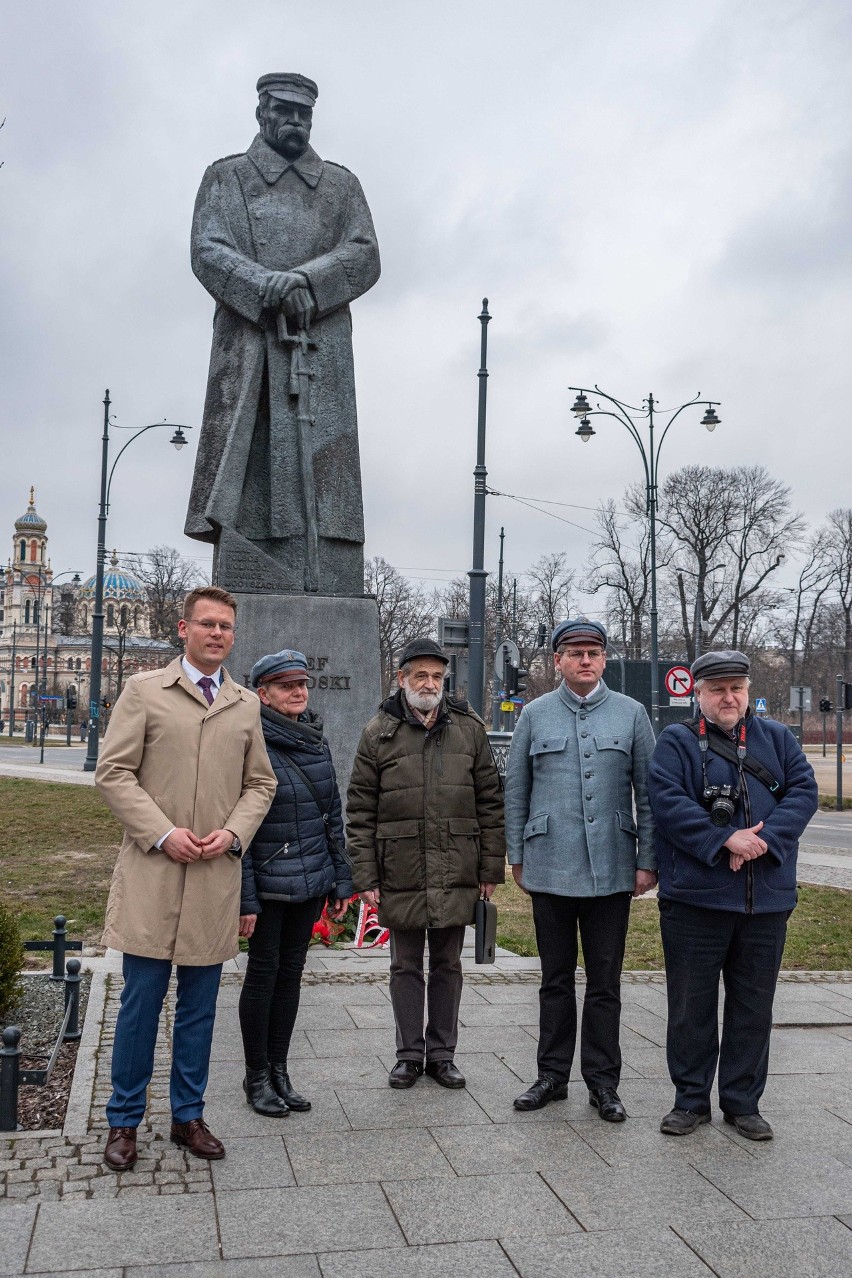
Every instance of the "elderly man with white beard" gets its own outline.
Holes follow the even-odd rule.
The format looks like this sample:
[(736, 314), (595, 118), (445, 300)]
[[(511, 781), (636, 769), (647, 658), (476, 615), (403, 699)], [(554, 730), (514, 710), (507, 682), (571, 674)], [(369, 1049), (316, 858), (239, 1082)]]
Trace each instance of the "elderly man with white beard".
[[(396, 1027), (397, 1061), (387, 1080), (393, 1088), (412, 1088), (424, 1071), (443, 1087), (464, 1088), (465, 1078), (454, 1062), (462, 984), (461, 954), (465, 928), (472, 921), (477, 897), (489, 897), (506, 872), (501, 786), (483, 722), (465, 702), (449, 698), (442, 688), (448, 660), (434, 640), (422, 638), (411, 641), (400, 654), (398, 688), (364, 729), (355, 758), (347, 799), (347, 842), (352, 858), (355, 891), (378, 910), (379, 922), (391, 930), (390, 992)], [(424, 949), (429, 943), (429, 987), (424, 979)]]

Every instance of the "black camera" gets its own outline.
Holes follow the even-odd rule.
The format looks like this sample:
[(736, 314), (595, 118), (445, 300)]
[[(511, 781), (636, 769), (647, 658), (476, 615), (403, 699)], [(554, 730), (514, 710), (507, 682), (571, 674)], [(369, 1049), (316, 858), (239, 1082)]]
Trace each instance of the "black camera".
[(736, 810), (740, 795), (739, 787), (735, 787), (731, 785), (720, 785), (716, 786), (705, 786), (703, 794), (704, 803), (708, 806), (710, 819), (713, 824), (722, 827), (730, 824)]

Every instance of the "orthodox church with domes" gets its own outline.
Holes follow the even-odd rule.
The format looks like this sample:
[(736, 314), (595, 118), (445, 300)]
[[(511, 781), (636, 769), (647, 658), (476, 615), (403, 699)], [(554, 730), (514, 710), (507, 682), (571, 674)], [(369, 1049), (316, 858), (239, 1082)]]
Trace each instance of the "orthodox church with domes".
[[(79, 574), (54, 576), (48, 552), (47, 524), (35, 508), (35, 491), (31, 487), (28, 508), (14, 523), (12, 554), (4, 568), (0, 565), (0, 719), (6, 734), (12, 725), (20, 732), (26, 720), (33, 718), (38, 704), (47, 706), (49, 721), (66, 723), (68, 696), (78, 704), (70, 713), (74, 723), (85, 722), (89, 713), (89, 686), (96, 575), (82, 582)], [(168, 641), (152, 637), (146, 587), (134, 574), (121, 565), (114, 551), (104, 574), (104, 642), (101, 695), (114, 701), (128, 675), (141, 671), (166, 665), (177, 653)]]

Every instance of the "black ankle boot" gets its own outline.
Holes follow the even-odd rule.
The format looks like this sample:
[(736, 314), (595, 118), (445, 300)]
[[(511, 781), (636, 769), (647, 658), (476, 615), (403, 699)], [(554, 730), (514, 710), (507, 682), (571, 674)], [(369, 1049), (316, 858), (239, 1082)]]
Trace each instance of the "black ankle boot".
[(243, 1085), (247, 1100), (256, 1112), (264, 1116), (277, 1117), (284, 1117), (289, 1111), (289, 1107), (277, 1090), (272, 1085), (270, 1079), (270, 1072), (268, 1068), (255, 1070), (247, 1069)]
[(311, 1102), (293, 1089), (287, 1071), (287, 1064), (270, 1064), (270, 1080), (275, 1092), (286, 1104), (289, 1109), (295, 1112), (308, 1112), (311, 1108)]

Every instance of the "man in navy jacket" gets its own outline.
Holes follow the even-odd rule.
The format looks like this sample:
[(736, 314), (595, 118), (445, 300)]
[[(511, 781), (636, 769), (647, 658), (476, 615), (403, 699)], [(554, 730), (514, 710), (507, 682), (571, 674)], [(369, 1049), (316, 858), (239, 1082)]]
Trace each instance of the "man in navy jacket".
[[(710, 1119), (710, 1092), (717, 1064), (719, 1098), (724, 1118), (749, 1140), (771, 1140), (772, 1129), (757, 1109), (767, 1078), (773, 999), (785, 941), (787, 920), (796, 904), (796, 862), (799, 839), (817, 808), (818, 794), (813, 772), (793, 734), (781, 723), (754, 718), (749, 708), (749, 659), (740, 652), (724, 651), (704, 654), (691, 666), (700, 713), (697, 725), (678, 724), (667, 727), (658, 740), (650, 766), (649, 795), (655, 821), (661, 925), (668, 989), (667, 1061), (676, 1090), (675, 1107), (661, 1122), (662, 1133), (685, 1136)], [(721, 1048), (717, 1020), (719, 973), (725, 989)]]

